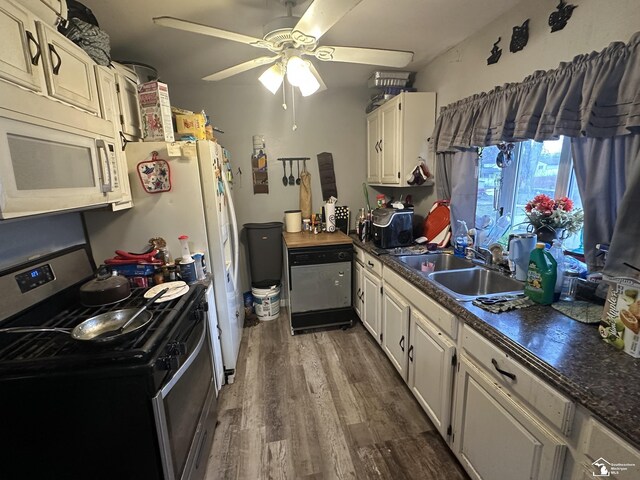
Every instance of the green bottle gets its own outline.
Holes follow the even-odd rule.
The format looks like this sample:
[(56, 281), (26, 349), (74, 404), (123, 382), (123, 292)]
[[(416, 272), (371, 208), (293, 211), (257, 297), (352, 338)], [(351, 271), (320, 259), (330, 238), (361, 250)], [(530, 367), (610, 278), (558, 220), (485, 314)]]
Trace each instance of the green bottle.
[(540, 304), (547, 305), (552, 304), (557, 275), (557, 262), (549, 252), (545, 251), (545, 243), (538, 242), (535, 249), (531, 252), (528, 269), (526, 282), (524, 290), (525, 294), (533, 301)]

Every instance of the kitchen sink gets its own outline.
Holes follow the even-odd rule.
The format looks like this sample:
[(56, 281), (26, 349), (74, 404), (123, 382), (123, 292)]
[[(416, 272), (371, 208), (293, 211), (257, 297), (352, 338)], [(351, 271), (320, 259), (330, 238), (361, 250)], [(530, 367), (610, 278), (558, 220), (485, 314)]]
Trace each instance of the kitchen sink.
[(475, 265), (471, 262), (461, 257), (459, 257), (449, 254), (435, 253), (434, 254), (408, 255), (395, 257), (400, 261), (407, 265), (409, 267), (420, 272), (422, 264), (425, 262), (431, 262), (435, 264), (434, 272), (442, 271), (473, 268)]
[(459, 301), (469, 301), (474, 299), (479, 296), (486, 296), (521, 293), (523, 292), (524, 284), (512, 278), (505, 276), (499, 272), (478, 267), (459, 270), (442, 271), (430, 273), (427, 278), (436, 284)]

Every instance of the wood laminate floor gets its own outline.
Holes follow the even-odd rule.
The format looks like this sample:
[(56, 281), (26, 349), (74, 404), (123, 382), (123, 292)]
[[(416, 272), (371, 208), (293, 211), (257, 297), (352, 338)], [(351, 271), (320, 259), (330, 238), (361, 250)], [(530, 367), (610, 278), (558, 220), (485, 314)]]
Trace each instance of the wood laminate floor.
[(379, 347), (360, 323), (348, 330), (330, 329), (291, 336), (286, 317), (282, 312), (279, 319), (244, 328), (235, 383), (223, 387), (218, 406), (218, 425), (208, 463), (207, 480), (230, 479), (391, 479), (452, 480), (468, 478), (411, 393)]

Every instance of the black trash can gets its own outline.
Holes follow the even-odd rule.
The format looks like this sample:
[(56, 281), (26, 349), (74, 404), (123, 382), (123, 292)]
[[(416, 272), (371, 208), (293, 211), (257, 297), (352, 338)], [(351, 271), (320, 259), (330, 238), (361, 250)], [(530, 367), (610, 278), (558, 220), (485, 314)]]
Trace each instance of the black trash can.
[(282, 255), (283, 249), (282, 232), (283, 222), (268, 222), (266, 223), (248, 223), (243, 225), (246, 230), (248, 244), (248, 248), (252, 287), (259, 288), (268, 288), (275, 285), (279, 285), (281, 280), (283, 261)]

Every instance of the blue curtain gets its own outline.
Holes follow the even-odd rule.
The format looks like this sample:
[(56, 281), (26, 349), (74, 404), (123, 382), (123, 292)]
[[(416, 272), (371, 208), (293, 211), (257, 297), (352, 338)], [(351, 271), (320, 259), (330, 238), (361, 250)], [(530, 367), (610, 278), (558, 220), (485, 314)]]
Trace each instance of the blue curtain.
[[(640, 268), (640, 225), (638, 221), (640, 209), (640, 134), (604, 138), (572, 138), (572, 153), (576, 178), (584, 209), (584, 232), (585, 258), (590, 270), (604, 270), (605, 274), (612, 276), (621, 276), (640, 279), (640, 272), (628, 267), (625, 262)], [(603, 256), (597, 256), (594, 247), (597, 243), (610, 244), (606, 265)]]

